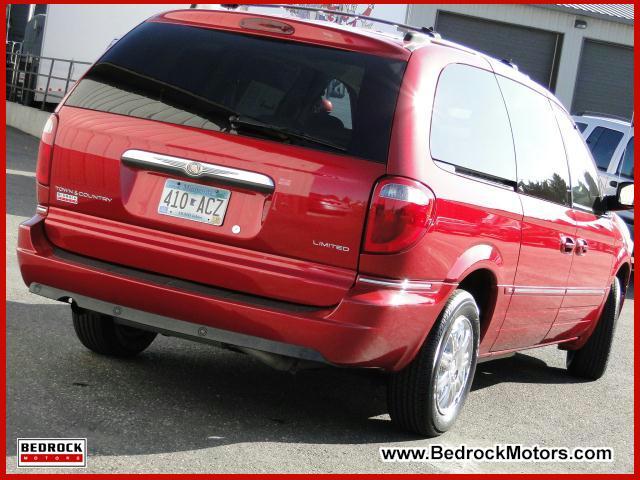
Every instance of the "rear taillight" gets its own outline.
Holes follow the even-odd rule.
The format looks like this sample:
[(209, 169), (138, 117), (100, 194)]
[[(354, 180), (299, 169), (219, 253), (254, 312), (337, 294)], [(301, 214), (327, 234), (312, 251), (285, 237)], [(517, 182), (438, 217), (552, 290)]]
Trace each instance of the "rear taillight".
[(53, 153), (53, 149), (58, 122), (57, 116), (53, 113), (48, 119), (44, 127), (39, 147), (36, 175), (37, 182), (42, 185), (48, 186), (50, 177), (51, 166)]
[(368, 253), (395, 253), (405, 250), (413, 245), (422, 238), (431, 222), (435, 199), (434, 195), (430, 189), (415, 181), (399, 177), (390, 177), (382, 180), (376, 185), (369, 210), (365, 234), (364, 251)]

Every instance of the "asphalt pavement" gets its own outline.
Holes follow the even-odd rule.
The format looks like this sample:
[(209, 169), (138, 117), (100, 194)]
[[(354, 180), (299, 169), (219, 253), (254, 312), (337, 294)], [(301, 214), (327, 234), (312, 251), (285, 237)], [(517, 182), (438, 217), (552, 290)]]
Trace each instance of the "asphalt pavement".
[[(276, 371), (249, 357), (176, 338), (158, 337), (147, 351), (133, 360), (119, 360), (99, 356), (86, 350), (74, 336), (69, 306), (29, 294), (18, 273), (15, 251), (18, 224), (33, 215), (35, 207), (34, 175), (38, 140), (8, 127), (6, 168), (7, 284), (7, 423), (6, 430), (8, 471), (16, 471), (16, 437), (87, 437), (89, 453), (87, 469), (71, 472), (302, 472), (332, 473), (347, 472), (565, 472), (578, 473), (633, 472), (633, 328), (633, 299), (626, 302), (619, 322), (608, 372), (597, 382), (581, 382), (564, 373), (565, 354), (554, 347), (526, 351), (511, 358), (481, 364), (462, 415), (453, 430), (436, 439), (423, 439), (394, 429), (387, 414), (384, 376), (375, 372), (344, 369), (308, 370), (294, 375)], [(381, 463), (379, 446), (425, 446), (432, 443), (481, 447), (508, 443), (554, 447), (613, 447), (615, 457), (612, 463), (487, 463), (465, 462)]]

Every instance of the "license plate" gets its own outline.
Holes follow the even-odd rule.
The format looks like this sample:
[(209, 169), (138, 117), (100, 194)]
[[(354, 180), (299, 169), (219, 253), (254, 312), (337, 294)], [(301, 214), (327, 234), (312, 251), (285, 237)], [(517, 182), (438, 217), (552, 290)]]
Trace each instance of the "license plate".
[(158, 207), (158, 213), (160, 214), (218, 226), (222, 225), (231, 193), (227, 190), (179, 180), (167, 179), (165, 183)]

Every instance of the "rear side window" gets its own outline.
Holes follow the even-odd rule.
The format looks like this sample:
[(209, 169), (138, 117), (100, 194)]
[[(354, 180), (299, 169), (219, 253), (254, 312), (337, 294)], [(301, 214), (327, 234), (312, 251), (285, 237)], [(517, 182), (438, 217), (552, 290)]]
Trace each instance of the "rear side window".
[(572, 121), (564, 111), (555, 105), (553, 105), (554, 112), (562, 135), (570, 170), (572, 201), (573, 205), (594, 209), (601, 195), (597, 170), (590, 153), (581, 135), (574, 126)]
[(634, 137), (631, 137), (627, 144), (626, 148), (622, 156), (622, 160), (618, 168), (618, 174), (624, 178), (633, 180), (634, 176)]
[[(347, 154), (381, 162), (386, 162), (394, 110), (406, 62), (360, 53), (174, 24), (147, 22), (137, 27), (104, 54), (78, 85), (65, 104), (72, 106), (200, 128), (262, 137), (289, 142), (312, 148)], [(251, 120), (251, 126), (246, 122), (230, 125), (230, 117)], [(287, 138), (268, 130), (266, 126), (289, 132)]]
[(484, 70), (460, 64), (446, 66), (439, 78), (433, 106), (430, 145), (432, 158), (461, 168), (499, 179), (515, 182), (516, 172), (513, 143), (507, 112), (494, 74)]
[(542, 95), (526, 86), (501, 76), (497, 76), (500, 87), (504, 96), (512, 128), (516, 154), (518, 192), (563, 205), (568, 205), (569, 176), (563, 143), (549, 100)]
[(587, 126), (587, 124), (580, 122), (576, 122), (576, 125), (579, 130), (581, 133), (584, 132)]
[(587, 140), (587, 144), (592, 153), (597, 166), (599, 170), (606, 171), (608, 168), (615, 151), (623, 137), (623, 133), (619, 131), (599, 126), (592, 131)]

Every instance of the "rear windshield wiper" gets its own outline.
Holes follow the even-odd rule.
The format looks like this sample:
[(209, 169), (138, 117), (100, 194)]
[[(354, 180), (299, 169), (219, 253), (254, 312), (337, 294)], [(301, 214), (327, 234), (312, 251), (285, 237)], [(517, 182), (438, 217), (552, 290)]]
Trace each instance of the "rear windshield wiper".
[(289, 129), (285, 127), (278, 126), (265, 123), (253, 118), (239, 115), (233, 115), (229, 117), (229, 122), (234, 129), (238, 130), (238, 127), (244, 129), (251, 130), (265, 134), (277, 140), (284, 142), (289, 142), (292, 140), (298, 140), (319, 145), (342, 152), (346, 152), (347, 148), (335, 144), (328, 141), (311, 136), (299, 131)]

